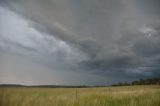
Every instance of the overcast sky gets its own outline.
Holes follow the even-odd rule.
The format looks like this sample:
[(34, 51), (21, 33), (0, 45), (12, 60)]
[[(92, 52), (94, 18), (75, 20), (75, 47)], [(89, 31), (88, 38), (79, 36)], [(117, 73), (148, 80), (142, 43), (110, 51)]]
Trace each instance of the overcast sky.
[(160, 77), (160, 4), (160, 0), (0, 0), (0, 83), (15, 84), (22, 84), (31, 85), (36, 84), (73, 85), (96, 85), (111, 84), (117, 82), (131, 81), (142, 78), (156, 77)]

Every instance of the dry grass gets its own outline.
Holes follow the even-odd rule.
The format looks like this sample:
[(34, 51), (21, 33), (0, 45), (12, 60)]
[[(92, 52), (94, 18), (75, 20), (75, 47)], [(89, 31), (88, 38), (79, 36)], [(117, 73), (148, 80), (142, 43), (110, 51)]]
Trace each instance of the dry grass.
[(129, 86), (127, 87), (111, 87), (91, 88), (0, 88), (0, 106), (160, 106), (160, 86)]

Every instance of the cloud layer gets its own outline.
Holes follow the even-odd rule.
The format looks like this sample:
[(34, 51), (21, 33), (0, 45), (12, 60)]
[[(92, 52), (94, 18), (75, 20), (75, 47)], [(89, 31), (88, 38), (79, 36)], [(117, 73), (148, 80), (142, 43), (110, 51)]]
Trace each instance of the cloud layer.
[[(6, 61), (5, 65), (1, 69), (0, 73), (4, 73), (4, 76), (0, 80), (0, 82), (5, 83), (5, 82), (10, 83), (10, 79), (14, 79), (19, 78), (14, 82), (21, 83), (29, 79), (23, 79), (20, 71), (26, 70), (30, 65), (27, 63), (20, 61), (25, 60), (28, 62), (32, 62), (36, 65), (32, 65), (30, 70), (35, 70), (25, 72), (35, 81), (28, 81), (27, 84), (44, 84), (47, 82), (51, 84), (108, 84), (119, 81), (129, 81), (140, 78), (160, 76), (159, 66), (160, 62), (160, 15), (159, 8), (160, 2), (157, 0), (129, 0), (102, 0), (100, 1), (94, 0), (28, 0), (2, 0), (0, 3), (0, 50), (1, 57), (0, 62), (1, 66)], [(12, 63), (8, 63), (6, 62), (15, 60), (20, 58), (19, 62), (24, 64), (24, 69), (18, 68), (18, 63), (11, 66)], [(43, 75), (49, 78), (43, 80), (39, 77)], [(52, 78), (51, 74), (60, 76)], [(14, 68), (6, 69), (6, 67), (16, 67)], [(39, 70), (46, 70), (43, 72), (37, 71)], [(64, 81), (59, 81), (61, 77)], [(12, 75), (13, 71), (17, 74)], [(37, 66), (41, 67), (40, 69), (35, 67)], [(22, 82), (17, 81), (22, 79)], [(33, 72), (33, 74), (29, 75)]]

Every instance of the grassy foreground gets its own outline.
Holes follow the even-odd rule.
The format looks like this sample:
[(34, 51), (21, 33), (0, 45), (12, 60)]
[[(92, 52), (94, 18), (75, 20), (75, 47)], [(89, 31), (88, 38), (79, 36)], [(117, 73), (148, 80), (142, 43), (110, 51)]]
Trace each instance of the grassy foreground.
[(110, 87), (90, 88), (24, 88), (0, 88), (0, 106), (160, 106), (160, 86), (156, 85), (158, 86), (138, 86)]

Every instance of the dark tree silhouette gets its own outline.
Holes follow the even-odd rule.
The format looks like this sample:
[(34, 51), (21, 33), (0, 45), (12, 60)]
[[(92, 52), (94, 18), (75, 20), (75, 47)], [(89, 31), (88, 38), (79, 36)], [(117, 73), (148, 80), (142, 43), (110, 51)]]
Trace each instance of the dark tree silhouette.
[(124, 86), (137, 85), (160, 85), (160, 78), (149, 78), (147, 79), (142, 79), (134, 81), (130, 83), (124, 82), (126, 83), (120, 83), (114, 84), (111, 86)]

